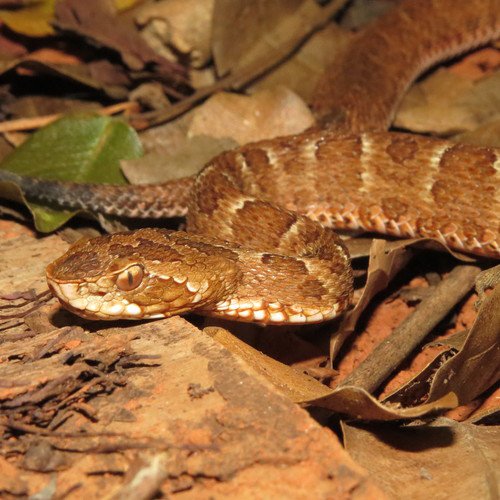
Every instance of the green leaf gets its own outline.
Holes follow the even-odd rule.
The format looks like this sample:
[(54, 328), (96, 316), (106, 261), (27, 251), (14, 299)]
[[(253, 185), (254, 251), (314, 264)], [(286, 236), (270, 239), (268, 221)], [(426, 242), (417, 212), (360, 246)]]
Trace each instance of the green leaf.
[[(120, 169), (120, 160), (139, 158), (142, 154), (142, 147), (135, 130), (120, 120), (104, 116), (74, 115), (59, 120), (35, 132), (29, 139), (13, 152), (0, 164), (0, 168), (5, 169), (20, 175), (55, 180), (81, 182), (122, 184), (127, 183)], [(48, 232), (55, 230), (77, 213), (72, 211), (58, 211), (44, 207), (38, 204), (26, 202), (34, 217), (36, 227), (39, 231)]]

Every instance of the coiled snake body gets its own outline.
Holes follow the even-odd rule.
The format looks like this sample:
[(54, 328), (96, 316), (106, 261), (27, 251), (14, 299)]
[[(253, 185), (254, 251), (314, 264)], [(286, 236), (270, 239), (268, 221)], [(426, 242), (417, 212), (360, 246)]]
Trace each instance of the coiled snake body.
[(499, 229), (500, 203), (498, 198), (500, 151), (405, 134), (384, 132), (406, 87), (416, 75), (435, 61), (496, 37), (500, 29), (500, 0), (479, 0), (475, 2), (440, 0), (407, 0), (364, 31), (328, 73), (317, 95), (316, 111), (336, 124), (294, 136), (259, 142), (219, 155), (196, 177), (154, 186), (85, 186), (30, 179), (20, 181), (28, 197), (66, 207), (88, 208), (122, 216), (164, 217), (187, 214), (188, 233), (149, 229), (110, 235), (78, 243), (46, 269), (49, 286), (65, 307), (83, 316), (103, 319), (164, 317), (191, 311), (245, 321), (277, 324), (319, 322), (336, 316), (348, 306), (352, 292), (352, 274), (347, 249), (330, 227), (362, 229), (403, 237), (434, 237), (455, 249), (500, 259)]

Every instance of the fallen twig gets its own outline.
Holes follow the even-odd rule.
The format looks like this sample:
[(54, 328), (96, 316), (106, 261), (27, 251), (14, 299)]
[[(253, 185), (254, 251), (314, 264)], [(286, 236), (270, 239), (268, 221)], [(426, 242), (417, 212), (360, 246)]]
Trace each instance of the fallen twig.
[(377, 346), (367, 358), (350, 374), (342, 381), (341, 386), (354, 386), (362, 388), (372, 394), (382, 383), (407, 357), (425, 338), (428, 334), (468, 292), (474, 285), (475, 278), (481, 272), (479, 267), (467, 265), (458, 266), (437, 286), (432, 294), (421, 302), (409, 316), (392, 332), (390, 336)]

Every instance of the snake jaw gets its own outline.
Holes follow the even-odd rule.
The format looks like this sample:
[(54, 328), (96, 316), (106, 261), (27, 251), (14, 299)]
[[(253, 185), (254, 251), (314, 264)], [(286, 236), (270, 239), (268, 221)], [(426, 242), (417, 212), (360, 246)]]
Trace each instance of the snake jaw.
[[(150, 272), (142, 265), (141, 270), (141, 283), (128, 291), (128, 281), (123, 283), (128, 267), (113, 266), (114, 272), (110, 275), (92, 279), (71, 280), (64, 277), (58, 276), (58, 260), (47, 267), (47, 283), (52, 293), (59, 301), (64, 308), (82, 317), (90, 319), (112, 320), (117, 319), (139, 319), (164, 318), (198, 309), (210, 302), (210, 293), (208, 280), (195, 281), (187, 276), (182, 276), (178, 274), (174, 277)], [(132, 266), (138, 267), (135, 262)]]
[[(187, 279), (175, 281), (168, 277), (149, 275), (142, 285), (131, 293), (120, 290), (116, 285), (116, 279), (108, 278), (104, 280), (100, 278), (97, 282), (61, 282), (48, 275), (47, 280), (50, 290), (64, 308), (82, 317), (90, 319), (112, 320), (117, 319), (143, 319), (168, 317), (193, 310), (203, 305), (205, 297), (202, 292), (207, 290), (208, 284), (196, 286)], [(159, 284), (160, 282), (164, 294), (161, 299), (155, 300), (153, 296), (148, 296), (148, 292)], [(164, 300), (167, 294), (169, 300)], [(102, 286), (104, 281), (107, 286)]]

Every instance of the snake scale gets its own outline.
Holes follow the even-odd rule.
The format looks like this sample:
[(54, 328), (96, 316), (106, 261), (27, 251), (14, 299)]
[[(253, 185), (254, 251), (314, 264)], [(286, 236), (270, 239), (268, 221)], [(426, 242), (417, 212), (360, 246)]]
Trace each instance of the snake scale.
[(46, 268), (49, 288), (65, 307), (81, 316), (100, 319), (165, 317), (190, 311), (237, 320), (279, 324), (320, 322), (334, 317), (346, 309), (352, 296), (352, 273), (348, 251), (331, 228), (360, 229), (402, 237), (432, 237), (459, 251), (500, 259), (500, 180), (500, 151), (408, 134), (386, 132), (408, 84), (435, 62), (492, 40), (500, 34), (500, 0), (405, 0), (363, 30), (330, 68), (320, 84), (313, 107), (324, 126), (298, 135), (257, 142), (223, 153), (210, 161), (198, 176), (156, 185), (132, 186), (105, 186), (85, 185), (21, 178), (3, 171), (0, 178), (18, 181), (28, 198), (67, 208), (80, 208), (128, 217), (168, 217), (187, 214), (187, 232), (147, 229), (113, 234), (76, 243), (69, 251)]

